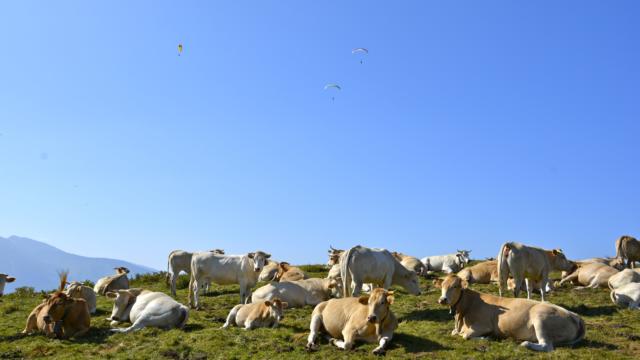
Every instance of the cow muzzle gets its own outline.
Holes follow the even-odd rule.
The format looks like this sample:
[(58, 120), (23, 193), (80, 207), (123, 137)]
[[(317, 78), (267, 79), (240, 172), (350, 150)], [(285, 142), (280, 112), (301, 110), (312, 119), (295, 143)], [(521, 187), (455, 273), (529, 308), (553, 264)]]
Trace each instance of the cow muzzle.
[(375, 323), (377, 320), (377, 316), (372, 314), (373, 315), (369, 315), (367, 319), (369, 323)]
[(45, 315), (43, 318), (43, 321), (47, 324), (51, 323), (51, 317), (49, 315)]
[(447, 303), (448, 302), (446, 297), (441, 297), (438, 299), (438, 303), (442, 305), (446, 305)]

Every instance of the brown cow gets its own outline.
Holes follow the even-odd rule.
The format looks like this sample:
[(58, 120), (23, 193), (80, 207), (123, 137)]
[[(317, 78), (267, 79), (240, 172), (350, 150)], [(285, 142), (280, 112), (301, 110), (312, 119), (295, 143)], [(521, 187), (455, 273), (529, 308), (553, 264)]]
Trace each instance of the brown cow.
[(387, 291), (381, 288), (372, 289), (371, 296), (350, 297), (328, 300), (317, 305), (312, 314), (310, 326), (310, 334), (308, 338), (307, 350), (313, 350), (317, 349), (315, 341), (320, 331), (324, 330), (332, 337), (331, 343), (340, 349), (351, 350), (357, 340), (380, 345), (373, 350), (373, 354), (383, 354), (388, 344), (393, 337), (393, 333), (398, 326), (398, 322), (390, 307), (394, 300), (393, 291)]
[(308, 279), (307, 274), (299, 268), (291, 265), (286, 262), (280, 262), (277, 273), (274, 280), (277, 281), (296, 281), (301, 280)]
[(557, 344), (573, 344), (583, 339), (585, 334), (585, 325), (582, 319), (576, 314), (556, 305), (531, 300), (504, 298), (489, 294), (480, 293), (467, 288), (467, 282), (454, 275), (448, 275), (442, 283), (441, 296), (438, 301), (441, 305), (449, 305), (455, 316), (455, 325), (451, 335), (461, 335), (465, 340), (487, 336), (493, 336), (501, 338), (511, 338), (522, 341), (521, 346), (538, 351), (552, 351)]
[(616, 242), (616, 257), (624, 260), (625, 258), (627, 261), (627, 267), (631, 268), (635, 268), (635, 262), (640, 260), (640, 241), (633, 237), (626, 235), (622, 235)]
[(464, 269), (458, 272), (457, 276), (469, 283), (488, 284), (492, 282), (498, 282), (499, 278), (497, 268), (497, 263), (494, 259), (494, 261), (485, 261)]
[(46, 336), (62, 339), (66, 339), (74, 337), (79, 337), (87, 333), (90, 327), (90, 315), (86, 300), (73, 298), (63, 292), (66, 283), (67, 273), (63, 272), (60, 276), (60, 285), (58, 291), (52, 294), (34, 309), (28, 317), (26, 326), (22, 333), (28, 334), (38, 331), (45, 333)]

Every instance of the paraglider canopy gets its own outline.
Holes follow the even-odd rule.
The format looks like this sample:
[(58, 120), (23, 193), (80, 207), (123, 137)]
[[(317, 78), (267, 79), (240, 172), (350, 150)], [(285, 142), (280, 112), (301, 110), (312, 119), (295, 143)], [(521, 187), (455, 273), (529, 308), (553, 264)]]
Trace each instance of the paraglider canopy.
[(178, 44), (178, 55), (180, 56), (183, 50), (183, 46), (180, 42), (180, 44)]
[(337, 84), (326, 84), (324, 88), (325, 90), (329, 89), (334, 88), (338, 90), (341, 90), (341, 87)]
[(352, 50), (352, 54), (360, 53), (367, 54), (369, 53), (368, 49), (364, 48), (355, 48)]

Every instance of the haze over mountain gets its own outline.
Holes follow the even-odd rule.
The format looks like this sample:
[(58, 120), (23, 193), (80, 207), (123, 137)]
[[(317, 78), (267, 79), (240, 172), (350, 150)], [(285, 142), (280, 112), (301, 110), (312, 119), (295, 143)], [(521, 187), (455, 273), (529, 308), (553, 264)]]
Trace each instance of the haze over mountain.
[(69, 281), (76, 280), (80, 281), (89, 280), (94, 282), (99, 278), (114, 273), (113, 267), (124, 266), (130, 269), (130, 276), (140, 273), (145, 273), (157, 271), (151, 268), (116, 259), (86, 257), (69, 253), (39, 241), (16, 236), (5, 238), (0, 237), (0, 273), (6, 273), (17, 278), (16, 282), (7, 284), (5, 292), (10, 292), (19, 287), (28, 286), (33, 287), (37, 290), (50, 290), (57, 287), (59, 271), (69, 270)]

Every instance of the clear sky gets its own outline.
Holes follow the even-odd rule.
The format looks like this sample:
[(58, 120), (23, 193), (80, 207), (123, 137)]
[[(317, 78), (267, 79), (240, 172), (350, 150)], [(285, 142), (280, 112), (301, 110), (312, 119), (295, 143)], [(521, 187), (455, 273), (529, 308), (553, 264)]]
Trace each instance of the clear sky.
[[(19, 235), (33, 238), (81, 255), (115, 257), (165, 269), (169, 250), (223, 248), (232, 254), (264, 249), (276, 259), (297, 263), (326, 262), (326, 248), (360, 244), (403, 251), (420, 257), (469, 248), (476, 257), (495, 256), (501, 242), (512, 240), (547, 247), (562, 247), (571, 259), (614, 254), (614, 240), (621, 234), (640, 235), (640, 3), (636, 1), (303, 1), (91, 1), (23, 1), (0, 2), (0, 236)], [(361, 58), (350, 53), (354, 47), (367, 47), (371, 53)], [(326, 83), (340, 83), (343, 91), (323, 90)], [(177, 56), (177, 44), (184, 44), (183, 56)]]

